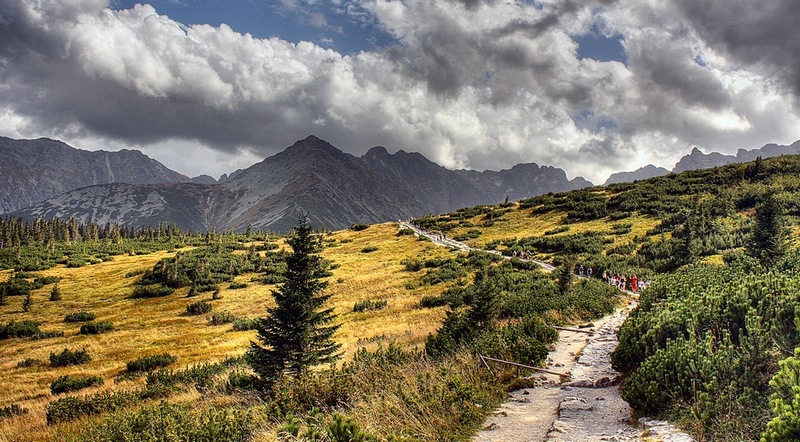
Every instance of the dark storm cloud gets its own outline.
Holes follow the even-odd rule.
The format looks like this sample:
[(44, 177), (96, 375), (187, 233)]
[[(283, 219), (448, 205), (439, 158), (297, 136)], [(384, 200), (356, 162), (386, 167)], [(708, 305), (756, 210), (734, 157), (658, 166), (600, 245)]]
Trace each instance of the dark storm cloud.
[(800, 24), (800, 4), (795, 0), (764, 0), (760, 1), (740, 0), (706, 0), (701, 2), (694, 0), (681, 0), (676, 3), (692, 24), (697, 34), (711, 46), (723, 50), (739, 62), (750, 64), (761, 64), (793, 90), (795, 94), (800, 94)]
[[(448, 2), (363, 0), (358, 9), (394, 38), (395, 45), (386, 50), (344, 55), (308, 42), (293, 44), (278, 38), (256, 39), (225, 26), (183, 26), (144, 4), (129, 10), (111, 11), (104, 0), (2, 0), (0, 12), (0, 134), (24, 137), (46, 136), (89, 142), (95, 147), (137, 147), (149, 152), (172, 148), (165, 156), (181, 164), (193, 160), (193, 170), (217, 175), (227, 171), (203, 156), (191, 156), (195, 149), (228, 160), (246, 152), (248, 159), (260, 159), (312, 133), (355, 155), (374, 145), (419, 152), (450, 168), (507, 168), (520, 161), (555, 165), (597, 181), (617, 170), (667, 160), (685, 154), (691, 145), (753, 147), (773, 141), (788, 143), (800, 136), (800, 121), (785, 95), (769, 86), (778, 78), (787, 82), (796, 60), (782, 65), (776, 61), (785, 50), (764, 48), (777, 41), (762, 35), (732, 38), (725, 30), (733, 30), (684, 1), (679, 8), (670, 2), (549, 0), (543, 2), (455, 0)], [(622, 36), (629, 64), (580, 59), (572, 36), (595, 31)], [(717, 47), (739, 63), (732, 67), (718, 62)], [(694, 61), (699, 54), (709, 57), (702, 64)], [(713, 11), (724, 4), (708, 0)], [(695, 35), (707, 42), (710, 49), (696, 42)], [(753, 63), (762, 70), (748, 70)]]

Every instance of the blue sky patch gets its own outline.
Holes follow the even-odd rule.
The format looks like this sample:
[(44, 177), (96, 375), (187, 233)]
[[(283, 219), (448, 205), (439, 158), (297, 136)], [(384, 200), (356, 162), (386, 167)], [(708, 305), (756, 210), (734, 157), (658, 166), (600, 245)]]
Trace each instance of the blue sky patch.
[[(248, 33), (258, 38), (277, 37), (290, 42), (310, 41), (320, 46), (333, 49), (343, 54), (350, 54), (382, 48), (395, 42), (392, 36), (383, 30), (371, 14), (354, 1), (346, 1), (337, 6), (330, 2), (287, 2), (260, 0), (153, 0), (146, 2), (155, 8), (157, 12), (185, 25), (206, 24), (217, 26), (224, 23), (239, 33)], [(142, 0), (112, 0), (112, 8), (118, 10), (131, 8)]]
[(573, 40), (578, 44), (578, 59), (588, 58), (598, 61), (616, 61), (627, 64), (627, 57), (622, 44), (623, 37), (618, 34), (611, 37), (607, 37), (595, 32), (592, 32), (587, 34), (578, 36), (572, 36)]

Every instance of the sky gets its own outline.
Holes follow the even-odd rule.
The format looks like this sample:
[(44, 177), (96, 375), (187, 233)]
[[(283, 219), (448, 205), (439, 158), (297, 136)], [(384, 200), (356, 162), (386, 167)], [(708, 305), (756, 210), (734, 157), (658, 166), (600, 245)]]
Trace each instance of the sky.
[(614, 172), (655, 164), (669, 169), (693, 147), (730, 154), (769, 143), (790, 144), (800, 138), (800, 11), (795, 0), (334, 0), (161, 0), (138, 4), (127, 0), (3, 0), (0, 4), (0, 135), (16, 138), (52, 137), (84, 150), (136, 148), (182, 174), (219, 176), (262, 160), (313, 134), (356, 156), (375, 146), (419, 152), (449, 169), (501, 170), (525, 161), (555, 166), (599, 184)]

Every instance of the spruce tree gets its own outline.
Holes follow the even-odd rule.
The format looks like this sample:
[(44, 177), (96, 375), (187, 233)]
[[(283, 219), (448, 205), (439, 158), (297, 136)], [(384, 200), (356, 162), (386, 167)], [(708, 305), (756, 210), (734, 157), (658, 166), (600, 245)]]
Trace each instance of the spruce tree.
[(556, 282), (559, 295), (566, 296), (571, 292), (573, 284), (575, 266), (577, 262), (577, 257), (571, 255), (566, 256), (562, 265), (554, 273), (556, 277)]
[(757, 205), (751, 235), (747, 245), (748, 254), (760, 260), (765, 267), (769, 267), (775, 264), (785, 254), (788, 233), (783, 216), (783, 210), (779, 201), (770, 194), (766, 199)]
[(55, 283), (51, 291), (50, 296), (50, 300), (53, 301), (58, 301), (62, 299), (62, 294), (60, 289), (58, 285), (58, 283)]
[(331, 324), (335, 317), (332, 308), (322, 308), (331, 295), (323, 293), (328, 283), (322, 279), (330, 275), (324, 260), (318, 255), (322, 247), (321, 240), (310, 225), (306, 215), (302, 215), (288, 240), (292, 252), (287, 258), (287, 268), (284, 282), (271, 293), (275, 300), (275, 307), (268, 308), (266, 317), (257, 319), (257, 342), (252, 341), (246, 356), (250, 366), (266, 387), (270, 386), (283, 374), (295, 375), (312, 366), (336, 361), (341, 355), (338, 351), (341, 346), (332, 340), (332, 336), (339, 326)]

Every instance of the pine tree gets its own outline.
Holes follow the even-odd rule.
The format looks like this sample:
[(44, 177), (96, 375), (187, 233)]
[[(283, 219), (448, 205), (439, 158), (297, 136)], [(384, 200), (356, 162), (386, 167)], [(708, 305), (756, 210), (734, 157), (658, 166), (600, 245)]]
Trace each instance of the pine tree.
[(31, 296), (29, 292), (25, 298), (22, 305), (22, 308), (24, 312), (29, 312), (32, 304)]
[(788, 232), (784, 221), (782, 208), (779, 202), (771, 195), (756, 206), (756, 210), (754, 222), (750, 238), (747, 245), (747, 252), (755, 258), (759, 259), (764, 266), (768, 267), (774, 265), (785, 254)]
[(257, 342), (252, 341), (246, 356), (250, 365), (265, 386), (270, 386), (283, 374), (295, 375), (312, 366), (336, 361), (341, 356), (338, 352), (340, 345), (332, 341), (332, 336), (339, 326), (331, 324), (335, 317), (332, 308), (322, 308), (331, 295), (322, 293), (328, 284), (322, 279), (329, 276), (325, 262), (318, 254), (321, 249), (321, 240), (309, 224), (307, 216), (303, 214), (288, 241), (293, 252), (287, 257), (287, 269), (285, 275), (285, 282), (272, 292), (276, 306), (267, 309), (268, 316), (258, 319)]
[(565, 296), (571, 292), (573, 283), (575, 267), (577, 260), (576, 256), (569, 255), (564, 260), (563, 264), (554, 272), (556, 276), (557, 280), (558, 293)]
[(53, 287), (50, 294), (50, 300), (53, 301), (57, 301), (62, 299), (62, 294), (60, 289), (58, 285), (58, 283), (55, 283)]

